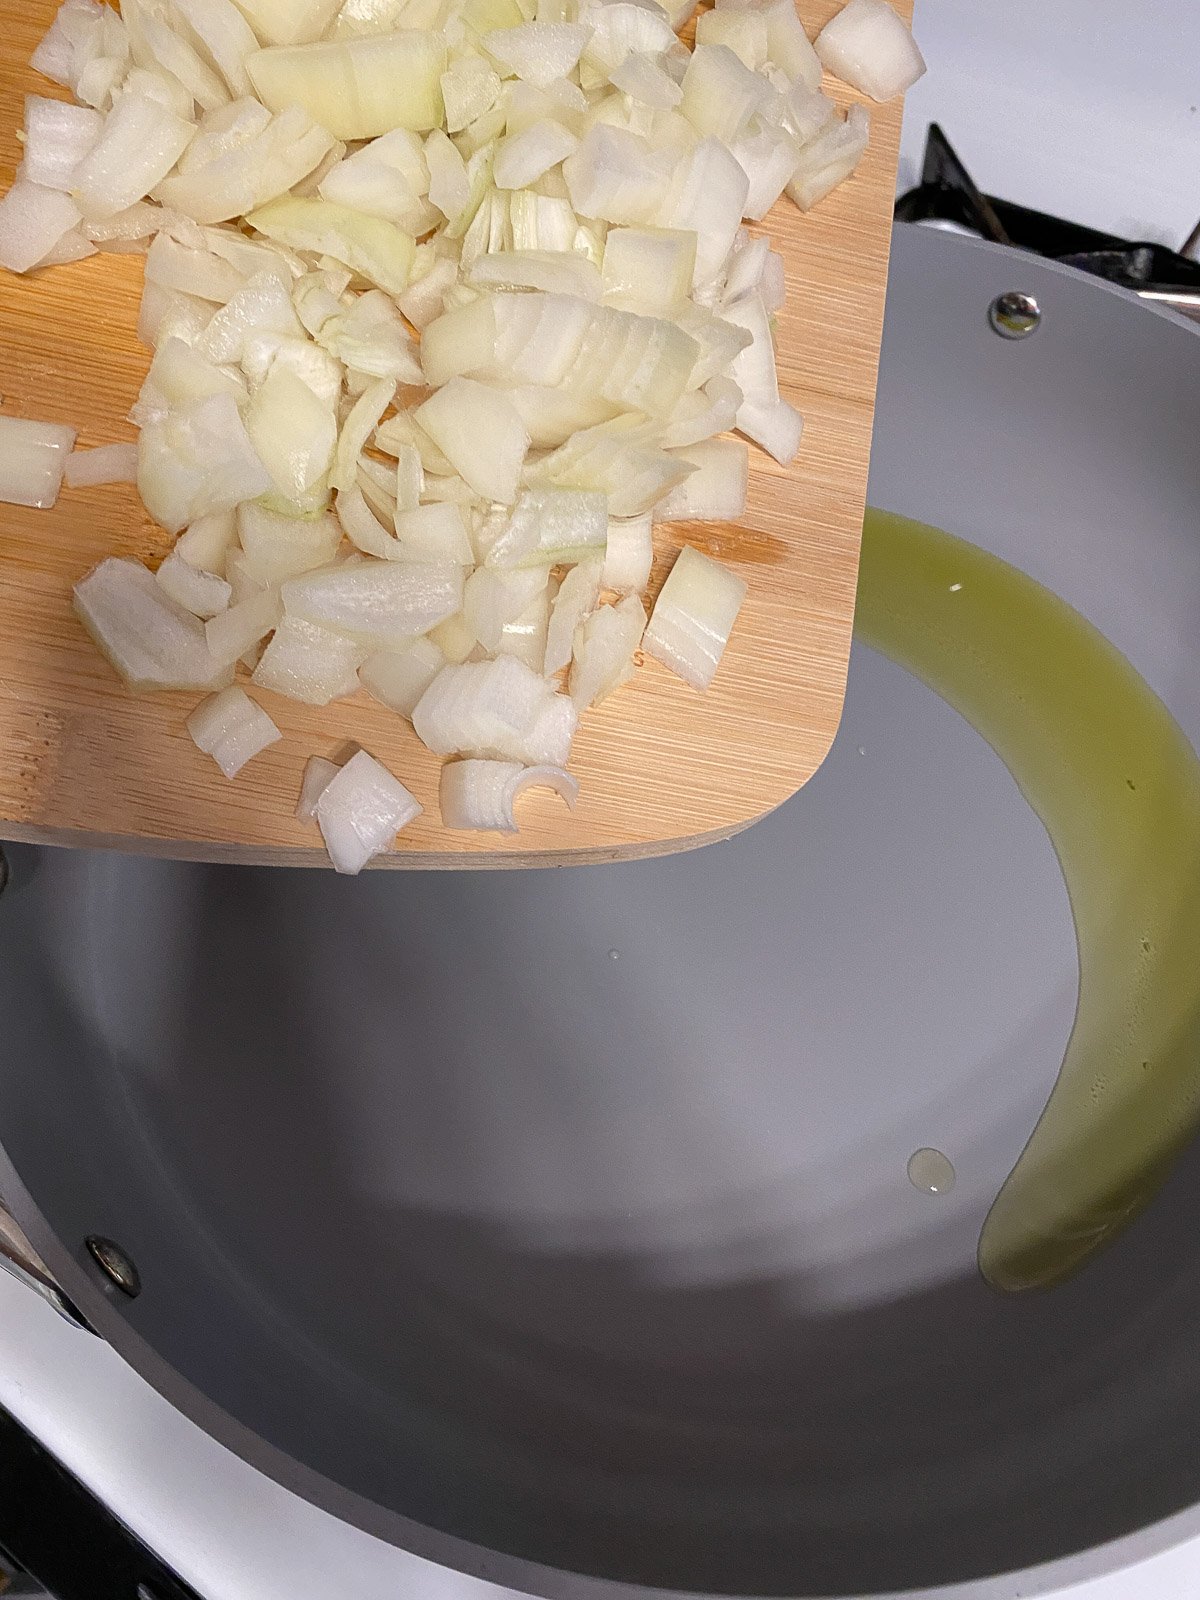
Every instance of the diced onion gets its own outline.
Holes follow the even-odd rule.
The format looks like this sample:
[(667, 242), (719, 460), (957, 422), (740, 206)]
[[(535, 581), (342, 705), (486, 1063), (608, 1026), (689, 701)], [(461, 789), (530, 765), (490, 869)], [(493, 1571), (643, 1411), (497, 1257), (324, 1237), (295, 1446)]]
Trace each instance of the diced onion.
[(348, 637), (368, 647), (391, 646), (423, 634), (461, 609), (463, 594), (462, 568), (418, 563), (365, 560), (359, 564), (336, 565), (289, 579), (283, 586), (282, 595), (286, 613)]
[(485, 498), (509, 505), (516, 501), (521, 467), (531, 441), (511, 401), (501, 393), (465, 377), (455, 376), (415, 410), (416, 419), (467, 483)]
[(229, 607), (232, 592), (229, 583), (220, 576), (199, 570), (189, 565), (177, 551), (172, 551), (161, 564), (156, 575), (157, 580), (167, 595), (186, 610), (202, 620), (212, 618)]
[(288, 615), (280, 622), (253, 674), (253, 683), (289, 698), (320, 707), (335, 699), (354, 693), (358, 686), (357, 671), (369, 652), (353, 640), (296, 616)]
[(389, 848), (398, 832), (423, 813), (414, 796), (375, 759), (361, 749), (338, 771), (321, 792), (316, 804), (316, 817), (332, 863), (337, 872), (353, 876), (362, 870), (369, 861)]
[(95, 219), (111, 216), (142, 200), (171, 170), (195, 133), (195, 128), (160, 103), (146, 96), (127, 94), (119, 97), (107, 119), (100, 139), (76, 170), (72, 195), (84, 216)]
[(447, 663), (442, 651), (430, 637), (415, 640), (403, 650), (378, 652), (369, 656), (359, 669), (359, 678), (363, 688), (377, 700), (409, 719), (423, 694)]
[(643, 648), (699, 690), (707, 689), (714, 677), (746, 592), (746, 582), (690, 547), (682, 549), (660, 593), (643, 638)]
[(230, 667), (215, 660), (209, 651), (202, 622), (171, 600), (146, 567), (135, 561), (109, 557), (74, 587), (75, 610), (101, 651), (130, 687), (138, 691), (174, 689), (215, 689), (227, 685), (233, 673)]
[(237, 513), (237, 530), (247, 566), (263, 582), (269, 585), (281, 583), (290, 577), (328, 565), (336, 554), (341, 537), (339, 524), (331, 515), (303, 518), (290, 517), (250, 501), (241, 505)]
[(234, 512), (229, 511), (199, 518), (179, 536), (174, 551), (190, 564), (200, 570), (224, 576), (227, 553), (237, 540), (237, 525)]
[(268, 588), (247, 596), (209, 620), (204, 627), (209, 651), (215, 660), (222, 665), (231, 666), (257, 645), (280, 624), (282, 613), (282, 604), (276, 589)]
[(641, 594), (648, 584), (653, 560), (652, 515), (648, 512), (639, 517), (624, 519), (610, 518), (601, 581), (604, 588), (623, 593)]
[(316, 809), (321, 795), (340, 769), (337, 764), (322, 757), (311, 757), (305, 765), (301, 790), (295, 813), (298, 820), (311, 823), (316, 821)]
[(74, 185), (79, 165), (95, 146), (104, 128), (104, 118), (96, 111), (86, 107), (74, 106), (40, 96), (28, 95), (25, 101), (25, 135), (20, 176), (35, 184), (69, 193)]
[(592, 611), (598, 600), (602, 575), (602, 564), (598, 559), (577, 564), (564, 578), (551, 609), (543, 670), (548, 677), (569, 666), (572, 658), (577, 627)]
[(0, 265), (13, 272), (24, 273), (41, 264), (63, 237), (81, 221), (81, 213), (73, 199), (66, 195), (19, 178), (0, 202)]
[(605, 496), (595, 492), (567, 489), (541, 488), (525, 491), (514, 508), (506, 526), (488, 552), (486, 559), (490, 567), (512, 568), (575, 563), (604, 548), (607, 537), (608, 514)]
[(56, 503), (63, 480), (66, 465), (75, 442), (75, 429), (61, 425), (0, 416), (0, 502), (46, 509)]
[(438, 127), (442, 117), (441, 77), (447, 66), (446, 42), (436, 32), (400, 31), (381, 36), (265, 49), (247, 58), (246, 66), (255, 89), (263, 103), (276, 113), (293, 104), (302, 107), (337, 139), (368, 140), (400, 127), (423, 132)]
[(740, 441), (724, 439), (709, 439), (677, 453), (681, 460), (696, 469), (671, 491), (655, 509), (655, 517), (664, 521), (690, 520), (735, 521), (745, 513), (748, 484), (748, 453), (746, 445)]
[(886, 101), (910, 88), (926, 72), (926, 65), (908, 27), (885, 0), (850, 0), (815, 39), (815, 52), (825, 67), (877, 101)]
[(187, 728), (198, 748), (203, 752), (212, 756), (226, 777), (232, 780), (251, 759), (282, 738), (281, 732), (268, 714), (239, 687), (231, 686), (203, 702), (187, 720)]
[(641, 643), (646, 626), (646, 613), (639, 597), (631, 593), (615, 606), (603, 605), (577, 628), (574, 644), (574, 658), (570, 675), (570, 695), (581, 711), (601, 701), (632, 678), (634, 671), (634, 654)]
[(551, 766), (523, 767), (520, 763), (475, 759), (448, 763), (442, 769), (439, 800), (443, 824), (451, 829), (516, 832), (515, 803), (524, 790), (531, 787), (551, 787), (572, 809), (578, 796), (579, 786), (577, 780), (560, 768)]

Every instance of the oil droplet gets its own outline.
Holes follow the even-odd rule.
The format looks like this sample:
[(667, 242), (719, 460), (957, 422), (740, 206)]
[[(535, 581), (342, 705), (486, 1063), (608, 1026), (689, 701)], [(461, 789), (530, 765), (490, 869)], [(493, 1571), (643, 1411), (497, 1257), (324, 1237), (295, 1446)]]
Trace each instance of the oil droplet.
[[(979, 1243), (979, 1268), (992, 1286), (1011, 1292), (1049, 1286), (1069, 1277), (1122, 1231), (1155, 1194), (1200, 1124), (1200, 760), (1164, 705), (1110, 642), (1062, 600), (1007, 563), (940, 530), (872, 511), (866, 518), (856, 634), (925, 681), (976, 728), (1006, 764), (1054, 843), (1069, 893), (1079, 952), (1079, 998), (1075, 1022), (1057, 1083), (1030, 1140), (988, 1214)], [(946, 588), (967, 573), (962, 596), (954, 608), (943, 605)]]
[(620, 951), (614, 948), (608, 951), (608, 956), (611, 961), (616, 961), (620, 959)]
[(964, 585), (960, 582), (954, 582), (949, 587), (949, 591), (952, 593), (957, 593), (962, 591)]
[(932, 1194), (946, 1194), (953, 1188), (956, 1178), (955, 1168), (945, 1154), (935, 1148), (923, 1147), (913, 1153), (907, 1164), (907, 1175), (914, 1188)]
[(857, 747), (857, 752), (860, 757), (865, 757), (866, 754), (865, 747), (861, 745)]

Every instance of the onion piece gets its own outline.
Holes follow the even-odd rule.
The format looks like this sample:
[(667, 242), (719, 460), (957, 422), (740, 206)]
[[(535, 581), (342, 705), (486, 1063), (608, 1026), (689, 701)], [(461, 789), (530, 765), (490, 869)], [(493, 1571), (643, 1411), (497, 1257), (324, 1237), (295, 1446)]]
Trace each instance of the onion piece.
[(177, 532), (204, 515), (231, 509), (243, 500), (256, 498), (269, 490), (272, 480), (254, 450), (232, 395), (218, 394), (196, 402), (144, 427), (139, 440), (139, 492), (148, 511), (168, 532)]
[(580, 140), (568, 129), (556, 121), (545, 121), (519, 132), (508, 134), (496, 147), (493, 174), (496, 187), (507, 190), (524, 189), (535, 183), (578, 149)]
[(690, 547), (683, 548), (660, 593), (643, 638), (643, 648), (699, 690), (705, 690), (713, 680), (747, 589), (745, 581)]
[(377, 652), (369, 656), (359, 669), (359, 682), (373, 698), (410, 720), (418, 703), (428, 687), (447, 664), (446, 656), (431, 638), (419, 638), (402, 650)]
[(610, 82), (633, 100), (657, 110), (668, 110), (678, 106), (682, 98), (682, 90), (653, 53), (631, 52), (610, 75)]
[(156, 574), (156, 579), (166, 594), (181, 607), (202, 620), (207, 620), (228, 609), (232, 592), (229, 584), (223, 577), (191, 567), (178, 552), (172, 552), (162, 562)]
[(422, 814), (422, 808), (413, 795), (386, 769), (365, 751), (360, 750), (343, 766), (322, 791), (316, 805), (316, 818), (336, 872), (355, 876), (369, 861), (389, 848), (398, 832)]
[(724, 6), (702, 14), (697, 20), (695, 35), (697, 44), (726, 46), (736, 54), (746, 67), (757, 72), (766, 65), (768, 57), (767, 24), (761, 12)]
[(310, 518), (292, 518), (248, 501), (237, 508), (237, 529), (247, 568), (265, 584), (278, 584), (290, 577), (327, 566), (334, 558), (341, 540), (341, 528), (337, 520), (328, 514)]
[(251, 88), (245, 65), (245, 59), (259, 48), (259, 41), (244, 16), (230, 0), (172, 0), (173, 8), (216, 66), (232, 94), (239, 97), (249, 96)]
[(464, 581), (461, 567), (369, 560), (356, 564), (335, 565), (290, 579), (281, 588), (287, 616), (300, 618), (375, 648), (393, 646), (426, 632), (461, 609)]
[(482, 42), (489, 54), (514, 72), (525, 82), (544, 88), (555, 80), (566, 76), (575, 66), (592, 36), (592, 28), (578, 24), (536, 21), (510, 28), (493, 30), (484, 34)]
[(357, 485), (348, 490), (339, 491), (336, 498), (336, 509), (339, 522), (354, 546), (363, 554), (384, 560), (401, 560), (404, 556), (403, 546), (387, 529), (373, 510), (361, 489)]
[(446, 130), (451, 134), (460, 132), (493, 108), (501, 93), (501, 79), (483, 57), (465, 57), (451, 62), (441, 79)]
[(221, 688), (231, 681), (232, 669), (216, 661), (209, 651), (201, 622), (170, 599), (147, 568), (133, 560), (110, 558), (101, 563), (74, 588), (74, 608), (102, 654), (134, 691)]
[(213, 363), (227, 365), (244, 361), (246, 340), (252, 336), (270, 334), (282, 337), (298, 337), (303, 331), (295, 314), (289, 290), (276, 273), (266, 272), (252, 278), (232, 296), (228, 303), (212, 315), (202, 335), (197, 341), (197, 352)]
[(19, 178), (0, 202), (0, 265), (13, 272), (24, 273), (41, 264), (63, 237), (78, 225), (81, 219), (80, 209), (69, 196)]
[(702, 390), (694, 390), (684, 395), (672, 414), (662, 434), (662, 444), (670, 449), (686, 448), (734, 428), (738, 414), (743, 405), (744, 397), (738, 385), (731, 378), (712, 378)]
[(765, 78), (750, 69), (727, 46), (698, 44), (692, 54), (683, 78), (681, 112), (702, 135), (710, 135), (729, 144), (741, 136), (753, 116), (763, 108), (771, 94), (771, 88)]
[(649, 581), (653, 560), (652, 515), (648, 511), (640, 516), (626, 519), (610, 518), (601, 579), (601, 587), (621, 593), (643, 594)]
[(598, 559), (579, 563), (564, 577), (551, 609), (543, 667), (544, 674), (549, 678), (569, 665), (572, 658), (576, 629), (597, 605), (602, 577), (602, 564)]
[(98, 48), (105, 7), (94, 0), (67, 0), (59, 9), (50, 28), (39, 44), (31, 60), (34, 69), (63, 86), (73, 90), (81, 67), (81, 60)]
[(487, 553), (487, 566), (500, 568), (546, 567), (574, 563), (603, 550), (607, 538), (608, 510), (603, 494), (569, 489), (537, 488), (523, 491), (506, 526)]
[(493, 653), (498, 651), (505, 630), (543, 594), (548, 584), (548, 573), (542, 570), (499, 572), (487, 567), (478, 567), (466, 581), (462, 609), (465, 621), (484, 650)]
[(251, 759), (284, 737), (269, 715), (238, 686), (232, 686), (202, 702), (187, 720), (187, 729), (199, 749), (213, 758), (227, 779), (232, 780)]
[(648, 219), (664, 227), (694, 231), (698, 240), (693, 282), (698, 285), (715, 277), (728, 254), (741, 223), (750, 184), (745, 173), (729, 149), (719, 139), (708, 137), (695, 147), (681, 167), (668, 194)]
[(336, 456), (331, 477), (331, 486), (339, 491), (354, 489), (357, 483), (357, 463), (363, 449), (395, 397), (396, 382), (382, 379), (371, 384), (357, 400), (347, 416), (337, 441)]
[(907, 90), (925, 74), (926, 64), (909, 28), (885, 0), (850, 0), (827, 25), (815, 40), (815, 52), (823, 65), (850, 85), (878, 101), (886, 101)]
[(0, 502), (44, 509), (55, 505), (62, 485), (66, 463), (75, 444), (75, 430), (66, 426), (0, 416)]
[(573, 644), (574, 657), (569, 682), (571, 697), (581, 711), (601, 701), (631, 679), (634, 672), (634, 655), (640, 644), (647, 624), (646, 613), (639, 597), (631, 593), (615, 606), (603, 605), (578, 627)]
[(175, 545), (175, 552), (191, 565), (199, 570), (224, 576), (227, 553), (237, 542), (237, 527), (235, 514), (231, 511), (199, 518), (181, 534)]
[(514, 809), (520, 794), (530, 787), (550, 787), (573, 809), (579, 790), (578, 781), (559, 767), (549, 766), (523, 767), (520, 763), (475, 759), (449, 763), (442, 769), (439, 796), (443, 824), (451, 829), (518, 832)]
[(245, 426), (257, 455), (282, 496), (298, 501), (326, 478), (334, 459), (338, 440), (337, 423), (332, 409), (286, 367), (276, 363), (251, 399), (245, 415)]
[(336, 763), (321, 757), (311, 757), (306, 764), (302, 780), (302, 785), (295, 812), (297, 819), (303, 822), (312, 823), (316, 821), (316, 808), (321, 795), (340, 769)]
[(29, 94), (25, 100), (25, 132), (22, 161), (19, 176), (41, 186), (69, 193), (74, 184), (77, 167), (99, 141), (105, 121), (95, 110)]
[(180, 243), (165, 232), (159, 232), (150, 245), (145, 266), (145, 279), (166, 289), (180, 292), (221, 305), (226, 304), (246, 283), (246, 277), (229, 263), (206, 249), (192, 249)]
[(389, 297), (381, 291), (373, 290), (359, 296), (352, 307), (327, 319), (316, 336), (319, 344), (340, 362), (362, 375), (391, 380), (392, 384), (424, 385), (424, 378), (416, 349), (403, 322)]
[(573, 209), (582, 215), (615, 223), (642, 223), (658, 220), (671, 227), (675, 221), (658, 215), (667, 201), (671, 187), (673, 162), (669, 152), (655, 149), (647, 140), (627, 130), (596, 124), (587, 132), (578, 149), (563, 162), (563, 174)]
[(293, 104), (302, 107), (337, 139), (364, 141), (402, 127), (421, 132), (439, 127), (442, 117), (441, 77), (447, 66), (447, 47), (441, 35), (423, 31), (399, 31), (379, 36), (265, 49), (247, 58), (246, 67), (257, 94), (264, 104), (276, 113)]
[(260, 38), (272, 45), (289, 45), (306, 43), (321, 39), (341, 8), (342, 0), (237, 0), (237, 4)]
[(484, 498), (511, 505), (517, 498), (521, 467), (531, 442), (511, 401), (501, 393), (465, 377), (454, 376), (412, 414), (463, 479)]
[(335, 148), (334, 138), (299, 106), (290, 106), (271, 120), (260, 134), (195, 167), (183, 160), (179, 171), (163, 180), (154, 192), (159, 200), (203, 224), (212, 224), (240, 217), (276, 199), (311, 175)]
[(414, 252), (413, 238), (382, 218), (372, 217), (322, 199), (285, 196), (249, 213), (247, 223), (267, 237), (294, 249), (310, 251), (334, 258), (390, 294), (399, 295), (407, 285)]
[(853, 105), (844, 121), (836, 119), (816, 138), (802, 148), (796, 173), (787, 186), (787, 193), (801, 210), (809, 211), (836, 187), (853, 175), (868, 147), (871, 117), (864, 106)]
[(413, 713), (413, 725), (419, 737), (433, 753), (445, 756), (460, 754), (492, 755), (515, 760), (525, 759), (525, 749), (538, 731), (539, 718), (560, 698), (544, 678), (513, 657), (499, 656), (496, 660), (445, 667), (422, 696)]
[(205, 635), (209, 651), (216, 662), (231, 667), (279, 626), (282, 618), (282, 605), (277, 589), (267, 588), (243, 598), (205, 623)]
[(745, 513), (748, 487), (748, 449), (742, 441), (713, 438), (678, 452), (680, 459), (697, 469), (669, 492), (653, 512), (656, 521), (698, 520), (734, 522)]
[(799, 450), (804, 428), (804, 420), (801, 414), (785, 400), (780, 397), (773, 402), (745, 402), (737, 412), (737, 429), (763, 448), (783, 466), (794, 460)]
[(461, 510), (456, 504), (442, 503), (415, 506), (412, 510), (398, 510), (394, 520), (397, 538), (407, 560), (420, 563), (444, 564), (468, 567), (475, 564), (475, 555)]
[(766, 27), (768, 61), (783, 72), (792, 81), (799, 81), (811, 90), (818, 89), (821, 79), (821, 63), (796, 13), (794, 0), (718, 0), (718, 10), (734, 13), (756, 13), (762, 17)]
[(44, 267), (66, 264), (87, 258), (97, 253), (97, 246), (85, 237), (81, 229), (72, 229), (67, 231), (37, 265)]
[(73, 196), (83, 216), (94, 219), (114, 215), (144, 198), (170, 172), (195, 133), (196, 128), (153, 99), (143, 95), (125, 94), (119, 98), (107, 119), (100, 139), (76, 170)]
[(663, 228), (614, 228), (609, 229), (606, 237), (602, 275), (605, 294), (652, 309), (668, 310), (686, 299), (691, 289), (696, 261), (697, 239), (695, 231)]
[(352, 639), (293, 615), (284, 615), (252, 676), (253, 683), (289, 698), (320, 707), (337, 698), (353, 694), (358, 687), (357, 671), (369, 651)]

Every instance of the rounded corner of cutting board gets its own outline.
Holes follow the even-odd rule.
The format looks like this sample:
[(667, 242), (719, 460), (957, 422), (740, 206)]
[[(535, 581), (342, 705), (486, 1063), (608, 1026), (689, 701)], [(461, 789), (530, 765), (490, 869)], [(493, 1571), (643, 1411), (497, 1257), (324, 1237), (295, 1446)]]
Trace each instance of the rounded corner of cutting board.
[[(323, 711), (262, 695), (285, 737), (230, 784), (192, 745), (183, 724), (199, 695), (129, 696), (95, 652), (70, 609), (71, 586), (104, 555), (156, 560), (167, 548), (129, 489), (66, 490), (52, 513), (5, 507), (0, 515), (0, 598), (7, 616), (0, 651), (0, 836), (203, 860), (300, 866), (324, 863), (320, 837), (292, 817), (305, 759), (353, 742), (371, 751), (414, 790), (426, 811), (379, 865), (406, 868), (528, 867), (628, 860), (691, 850), (742, 832), (792, 798), (826, 759), (840, 718), (850, 642), (888, 261), (901, 106), (872, 106), (873, 137), (861, 171), (810, 215), (781, 202), (766, 229), (785, 263), (789, 297), (778, 319), (780, 389), (807, 417), (801, 454), (788, 469), (753, 451), (748, 506), (738, 524), (681, 523), (657, 530), (652, 600), (680, 545), (691, 544), (745, 577), (749, 594), (713, 687), (702, 697), (649, 660), (627, 688), (584, 718), (571, 764), (583, 788), (574, 814), (555, 795), (536, 790), (521, 801), (521, 834), (513, 838), (448, 834), (438, 822), (437, 769), (406, 725), (362, 694)], [(6, 413), (70, 423), (85, 447), (131, 436), (126, 418), (150, 359), (135, 337), (140, 272), (136, 257), (103, 255), (23, 279), (0, 273), (0, 352)], [(48, 89), (25, 63), (56, 9), (53, 0), (0, 0), (12, 43), (0, 65), (0, 181), (15, 169), (23, 95)], [(828, 20), (838, 0), (798, 0), (810, 32)], [(843, 105), (856, 97), (827, 78), (826, 87)]]

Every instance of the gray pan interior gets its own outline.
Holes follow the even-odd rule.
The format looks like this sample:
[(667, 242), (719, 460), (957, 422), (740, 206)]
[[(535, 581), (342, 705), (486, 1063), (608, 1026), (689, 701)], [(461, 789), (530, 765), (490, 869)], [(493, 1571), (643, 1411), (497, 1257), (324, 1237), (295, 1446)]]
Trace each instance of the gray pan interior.
[[(1142, 1527), (1200, 1499), (1200, 1152), (1192, 1152), (1146, 1217), (1073, 1283), (1040, 1298), (998, 1298), (975, 1275), (976, 1234), (1053, 1084), (1073, 1017), (1078, 969), (1067, 895), (1050, 842), (997, 757), (937, 696), (881, 656), (857, 647), (842, 731), (827, 765), (793, 802), (737, 841), (656, 863), (515, 874), (375, 875), (361, 881), (13, 848), (14, 884), (0, 904), (0, 1189), (95, 1327), (185, 1411), (261, 1467), (336, 1513), (422, 1554), (540, 1595), (595, 1600), (625, 1583), (746, 1596), (860, 1595), (960, 1581), (1053, 1559)], [(1055, 589), (1107, 632), (1200, 743), (1200, 460), (1196, 431), (1200, 339), (1184, 325), (1071, 273), (956, 237), (908, 227), (897, 232), (871, 498), (983, 543)], [(116, 1238), (138, 1262), (145, 1290), (120, 1304), (91, 1271), (82, 1241), (95, 1232)], [(1026, 344), (1004, 344), (985, 323), (991, 297), (1010, 288), (1038, 293), (1046, 322)], [(905, 1178), (909, 1153), (928, 1144), (949, 1154), (960, 1178), (950, 1195), (919, 1194)]]

